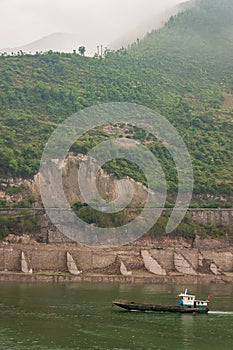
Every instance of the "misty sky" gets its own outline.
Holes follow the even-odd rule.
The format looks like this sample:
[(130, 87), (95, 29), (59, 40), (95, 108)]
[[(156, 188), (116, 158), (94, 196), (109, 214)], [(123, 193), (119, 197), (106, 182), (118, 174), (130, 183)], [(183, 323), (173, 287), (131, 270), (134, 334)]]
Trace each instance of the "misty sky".
[(88, 45), (88, 42), (95, 43), (109, 44), (119, 38), (139, 25), (159, 14), (184, 0), (0, 0), (0, 48), (13, 47), (29, 43), (42, 37), (55, 32), (59, 32), (76, 33), (80, 35), (80, 40), (84, 45)]

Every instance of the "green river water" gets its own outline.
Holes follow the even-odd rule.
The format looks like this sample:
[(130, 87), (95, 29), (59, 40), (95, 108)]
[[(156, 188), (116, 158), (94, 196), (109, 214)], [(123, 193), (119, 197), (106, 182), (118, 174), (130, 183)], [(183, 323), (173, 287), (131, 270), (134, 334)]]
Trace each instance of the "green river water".
[[(35, 284), (1, 283), (0, 288), (0, 350), (24, 350), (28, 349), (37, 350), (90, 349), (111, 349), (118, 350), (122, 349), (193, 350), (233, 350), (233, 285), (210, 285), (188, 286), (162, 285), (94, 284)], [(184, 287), (188, 287), (189, 292), (195, 293), (200, 297), (206, 298), (208, 294), (212, 296), (210, 307), (211, 312), (207, 315), (190, 315), (128, 312), (111, 306), (111, 301), (115, 299), (124, 299), (156, 303), (177, 304), (177, 295)]]

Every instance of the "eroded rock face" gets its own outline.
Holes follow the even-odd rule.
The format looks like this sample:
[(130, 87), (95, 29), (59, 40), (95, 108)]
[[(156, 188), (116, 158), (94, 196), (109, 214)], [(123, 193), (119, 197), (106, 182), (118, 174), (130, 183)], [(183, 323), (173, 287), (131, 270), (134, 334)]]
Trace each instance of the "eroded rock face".
[(20, 178), (15, 179), (11, 178), (0, 178), (0, 201), (5, 201), (7, 205), (8, 206), (12, 206), (16, 205), (21, 201), (29, 198), (31, 194), (31, 190), (28, 186), (28, 181), (25, 180)]
[(30, 271), (26, 257), (24, 252), (22, 250), (21, 255), (21, 269), (23, 273), (29, 273), (29, 269)]
[(132, 276), (132, 271), (128, 271), (123, 261), (121, 261), (120, 264), (120, 271), (123, 276)]
[[(95, 183), (100, 196), (105, 200), (110, 201), (114, 201), (118, 199), (119, 195), (132, 192), (134, 193), (131, 203), (132, 206), (139, 206), (144, 204), (147, 198), (147, 188), (141, 183), (137, 182), (130, 178), (126, 178), (127, 181), (122, 181), (111, 175), (106, 174), (102, 169), (99, 170), (97, 163), (90, 158), (82, 155), (76, 156), (69, 155), (63, 163), (63, 188), (68, 201), (71, 205), (76, 201), (85, 202), (85, 201), (79, 187), (78, 174), (80, 163), (83, 162), (83, 165), (80, 171), (80, 175), (82, 179), (85, 179), (87, 186), (85, 186), (85, 190), (89, 199), (95, 201), (96, 198), (93, 190)], [(39, 190), (39, 175), (37, 174), (32, 182), (28, 182), (28, 186), (31, 190), (36, 201), (36, 206), (41, 207), (41, 202)], [(97, 174), (96, 178), (93, 174)]]
[(216, 264), (212, 262), (210, 265), (210, 271), (215, 275), (220, 275), (221, 273), (219, 269)]
[(144, 263), (145, 266), (148, 271), (154, 274), (159, 275), (165, 276), (167, 274), (165, 269), (163, 269), (156, 259), (153, 258), (147, 250), (142, 250), (141, 253)]
[(191, 263), (183, 254), (178, 252), (174, 252), (174, 265), (176, 270), (181, 273), (188, 275), (197, 275), (197, 273), (195, 269), (193, 268)]
[[(198, 272), (200, 273), (209, 274), (211, 273), (215, 275), (219, 275), (221, 274), (221, 270), (213, 260), (207, 258), (208, 254), (208, 251), (206, 256), (205, 252), (199, 252), (198, 267)], [(217, 256), (217, 253), (214, 255)]]
[(78, 269), (77, 265), (71, 254), (68, 251), (67, 254), (67, 267), (70, 274), (78, 276), (79, 275), (83, 272), (82, 271)]
[(232, 271), (233, 269), (233, 255), (231, 252), (227, 251), (223, 251), (217, 252), (219, 251), (202, 250), (200, 254), (204, 257), (203, 258), (211, 262), (212, 266), (211, 267), (213, 271), (216, 271), (216, 268), (214, 268), (214, 264), (216, 266), (218, 270), (225, 271), (225, 272)]

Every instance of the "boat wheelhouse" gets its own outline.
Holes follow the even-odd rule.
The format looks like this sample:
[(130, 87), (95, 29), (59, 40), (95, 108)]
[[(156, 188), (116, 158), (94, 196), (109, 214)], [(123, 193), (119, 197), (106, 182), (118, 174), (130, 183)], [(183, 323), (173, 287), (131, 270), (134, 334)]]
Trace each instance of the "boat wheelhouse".
[(179, 296), (180, 298), (179, 305), (183, 307), (184, 308), (196, 308), (200, 310), (204, 310), (208, 309), (208, 306), (209, 300), (197, 300), (195, 295), (188, 294), (187, 288), (184, 293), (180, 293)]

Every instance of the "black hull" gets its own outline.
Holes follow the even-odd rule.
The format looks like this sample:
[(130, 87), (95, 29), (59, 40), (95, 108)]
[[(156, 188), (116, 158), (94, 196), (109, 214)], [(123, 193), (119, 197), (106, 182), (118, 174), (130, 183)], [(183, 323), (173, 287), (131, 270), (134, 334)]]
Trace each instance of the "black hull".
[(201, 309), (197, 308), (185, 308), (181, 306), (162, 305), (152, 304), (147, 304), (123, 301), (113, 301), (112, 304), (122, 308), (128, 311), (150, 312), (154, 312), (177, 313), (187, 314), (200, 313), (198, 314), (208, 313), (208, 308)]

